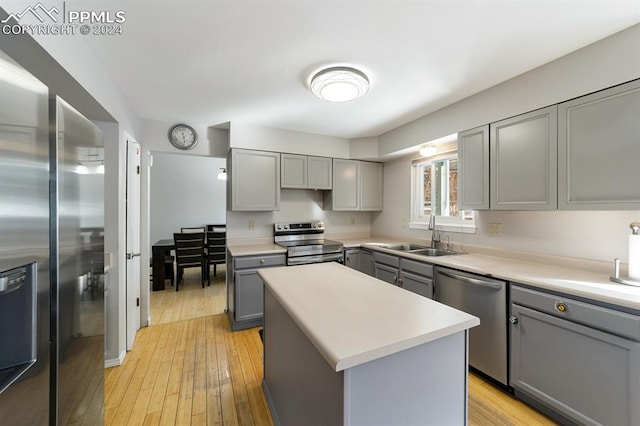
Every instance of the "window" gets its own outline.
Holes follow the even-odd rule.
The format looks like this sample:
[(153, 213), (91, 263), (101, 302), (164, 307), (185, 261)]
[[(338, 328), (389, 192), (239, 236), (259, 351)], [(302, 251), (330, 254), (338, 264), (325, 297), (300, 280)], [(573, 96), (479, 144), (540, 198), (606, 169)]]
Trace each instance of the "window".
[(473, 211), (466, 210), (460, 211), (458, 203), (458, 163), (456, 153), (443, 156), (417, 160), (412, 163), (412, 218), (410, 228), (427, 229), (431, 215), (435, 215), (438, 229), (443, 231), (473, 233), (475, 229), (474, 215)]

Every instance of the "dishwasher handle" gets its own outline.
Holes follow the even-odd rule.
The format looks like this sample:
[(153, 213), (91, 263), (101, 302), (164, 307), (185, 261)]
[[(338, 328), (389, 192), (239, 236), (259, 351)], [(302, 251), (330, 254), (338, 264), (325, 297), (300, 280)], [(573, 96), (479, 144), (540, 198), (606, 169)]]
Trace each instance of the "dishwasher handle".
[(499, 290), (503, 287), (500, 283), (490, 282), (484, 280), (478, 279), (456, 274), (448, 271), (439, 270), (438, 273), (451, 278), (470, 284), (476, 285), (493, 289)]

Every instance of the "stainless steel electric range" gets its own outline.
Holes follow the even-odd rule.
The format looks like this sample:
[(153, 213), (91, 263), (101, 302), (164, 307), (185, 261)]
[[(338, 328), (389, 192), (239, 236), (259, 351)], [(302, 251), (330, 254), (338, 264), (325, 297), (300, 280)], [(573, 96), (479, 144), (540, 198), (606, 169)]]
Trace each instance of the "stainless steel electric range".
[(320, 221), (311, 221), (313, 222), (291, 223), (274, 223), (274, 242), (279, 245), (287, 249), (287, 266), (295, 265), (336, 261), (343, 263), (343, 243), (324, 239), (324, 223)]

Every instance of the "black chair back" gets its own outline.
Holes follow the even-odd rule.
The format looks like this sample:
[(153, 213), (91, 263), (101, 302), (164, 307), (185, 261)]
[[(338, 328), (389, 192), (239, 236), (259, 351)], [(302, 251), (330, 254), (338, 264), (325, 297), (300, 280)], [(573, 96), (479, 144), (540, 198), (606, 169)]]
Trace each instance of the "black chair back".
[[(226, 263), (226, 231), (214, 231), (212, 232), (207, 232), (207, 272), (209, 275), (209, 266), (213, 264), (214, 266), (214, 277), (217, 273), (216, 265)], [(210, 276), (208, 276), (208, 282), (210, 282)]]
[(204, 226), (199, 226), (201, 227), (182, 227), (181, 229), (181, 233), (205, 233), (206, 231)]
[(176, 285), (176, 291), (178, 291), (184, 268), (191, 267), (200, 267), (201, 271), (202, 287), (204, 287), (205, 267), (205, 254), (204, 250), (205, 244), (205, 235), (202, 231), (198, 233), (174, 233), (174, 237), (176, 258), (176, 263), (178, 271), (178, 275)]

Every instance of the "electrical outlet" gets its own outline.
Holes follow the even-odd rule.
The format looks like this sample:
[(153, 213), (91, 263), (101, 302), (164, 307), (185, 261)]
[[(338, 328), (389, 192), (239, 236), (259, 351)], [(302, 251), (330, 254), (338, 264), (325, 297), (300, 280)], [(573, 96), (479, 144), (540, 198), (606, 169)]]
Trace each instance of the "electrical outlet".
[(502, 236), (503, 230), (503, 224), (501, 223), (490, 223), (488, 224), (489, 228), (488, 230), (490, 236)]
[(255, 221), (253, 220), (249, 220), (248, 225), (249, 230), (254, 230), (255, 228)]

